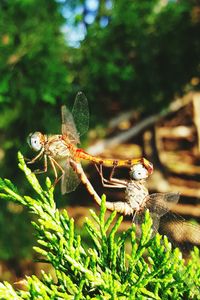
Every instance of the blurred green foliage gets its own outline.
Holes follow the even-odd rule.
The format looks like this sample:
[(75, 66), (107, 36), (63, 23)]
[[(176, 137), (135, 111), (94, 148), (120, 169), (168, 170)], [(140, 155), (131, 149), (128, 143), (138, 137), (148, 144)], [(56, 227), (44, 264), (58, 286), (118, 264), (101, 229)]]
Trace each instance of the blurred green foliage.
[[(26, 143), (26, 136), (31, 132), (39, 130), (49, 133), (54, 133), (60, 131), (60, 103), (71, 104), (78, 90), (84, 91), (89, 101), (91, 109), (91, 120), (92, 126), (98, 123), (105, 123), (113, 114), (130, 108), (142, 111), (146, 115), (159, 110), (167, 105), (175, 95), (182, 94), (190, 88), (199, 88), (200, 56), (200, 6), (198, 1), (188, 1), (184, 0), (164, 2), (156, 0), (112, 1), (99, 1), (92, 24), (87, 24), (87, 0), (73, 1), (17, 0), (1, 0), (0, 5), (0, 155), (1, 176), (14, 179), (24, 190), (28, 189), (16, 167), (16, 152), (19, 148), (25, 156), (30, 157), (30, 151)], [(65, 18), (64, 10), (70, 10), (74, 15), (74, 27), (84, 24), (86, 31), (86, 36), (78, 48), (69, 47), (68, 42), (61, 28), (66, 27), (73, 22), (67, 17)], [(20, 214), (16, 219), (14, 213), (7, 212), (3, 206), (0, 218), (0, 227), (7, 231), (4, 236), (9, 238), (13, 228), (21, 228)], [(10, 245), (9, 241), (4, 243), (9, 246), (0, 257), (15, 256), (15, 245)], [(15, 221), (11, 225), (7, 220), (6, 214)], [(27, 248), (28, 243), (25, 238), (23, 247)], [(83, 8), (78, 15), (76, 12), (79, 7)]]
[[(65, 21), (60, 11), (60, 6), (56, 1), (26, 0), (0, 1), (0, 109), (0, 158), (1, 175), (8, 177), (15, 178), (17, 182), (21, 184), (22, 180), (21, 175), (17, 170), (16, 153), (17, 149), (21, 149), (25, 153), (27, 153), (26, 137), (28, 133), (37, 129), (46, 131), (51, 130), (53, 131), (60, 128), (53, 129), (57, 121), (59, 125), (59, 113), (57, 116), (55, 107), (56, 103), (67, 97), (68, 83), (68, 72), (65, 65), (65, 58), (67, 54), (67, 47), (65, 43), (64, 38), (60, 31), (60, 27)], [(33, 239), (30, 228), (27, 224), (24, 211), (17, 213), (2, 205), (0, 218), (1, 238), (1, 246), (0, 257), (3, 259), (18, 259), (22, 256), (27, 256), (31, 246)], [(13, 219), (12, 225), (8, 220)], [(11, 240), (10, 236), (16, 237)]]
[[(107, 15), (108, 21), (108, 25), (103, 28), (99, 20), (99, 16), (93, 24), (89, 27), (87, 35), (81, 46), (80, 53), (80, 61), (77, 62), (82, 66), (79, 75), (79, 79), (85, 87), (88, 97), (96, 103), (103, 103), (112, 109), (112, 103), (118, 106), (119, 110), (131, 108), (139, 109), (147, 114), (158, 111), (167, 105), (176, 95), (180, 95), (189, 89), (194, 88), (191, 84), (191, 79), (196, 77), (199, 78), (200, 72), (200, 42), (199, 38), (200, 34), (200, 6), (194, 1), (188, 1), (186, 0), (165, 2), (156, 0), (146, 1), (113, 1), (113, 6), (110, 11), (106, 10), (102, 10), (102, 17)], [(100, 117), (107, 115), (105, 111)], [(197, 79), (198, 87), (199, 89), (199, 82)], [(97, 104), (95, 109), (98, 110)]]
[(58, 118), (54, 107), (58, 101), (66, 97), (68, 84), (67, 77), (68, 73), (65, 64), (65, 55), (67, 55), (67, 48), (65, 44), (64, 38), (60, 31), (60, 27), (65, 21), (61, 14), (59, 4), (55, 1), (26, 0), (22, 1), (14, 0), (9, 1), (1, 1), (0, 6), (0, 32), (1, 40), (0, 49), (1, 53), (0, 58), (0, 99), (1, 109), (0, 114), (1, 146), (6, 151), (3, 166), (6, 166), (5, 175), (16, 174), (11, 166), (13, 165), (16, 149), (24, 149), (23, 144), (27, 149), (26, 141), (26, 137), (29, 132), (36, 129), (45, 130), (53, 129)]

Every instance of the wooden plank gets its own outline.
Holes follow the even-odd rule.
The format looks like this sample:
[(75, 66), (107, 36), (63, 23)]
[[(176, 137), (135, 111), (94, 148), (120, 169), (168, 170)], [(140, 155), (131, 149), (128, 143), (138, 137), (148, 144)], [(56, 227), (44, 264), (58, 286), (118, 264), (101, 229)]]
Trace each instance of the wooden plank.
[(200, 153), (200, 93), (196, 93), (193, 95), (193, 99), (194, 115), (194, 122), (196, 126), (198, 138), (198, 149)]

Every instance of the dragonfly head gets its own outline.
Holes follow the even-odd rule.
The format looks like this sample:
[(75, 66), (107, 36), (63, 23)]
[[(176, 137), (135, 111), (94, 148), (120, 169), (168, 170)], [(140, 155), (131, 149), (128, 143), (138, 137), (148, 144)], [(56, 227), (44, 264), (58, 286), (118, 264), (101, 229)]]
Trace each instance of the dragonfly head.
[(143, 164), (139, 163), (140, 164), (132, 165), (129, 173), (131, 179), (134, 180), (140, 180), (148, 178), (149, 174), (149, 171), (148, 170)]
[(33, 150), (37, 152), (41, 150), (43, 146), (45, 141), (44, 136), (42, 133), (38, 132), (33, 132), (35, 133), (30, 133), (27, 139), (27, 141), (29, 145)]

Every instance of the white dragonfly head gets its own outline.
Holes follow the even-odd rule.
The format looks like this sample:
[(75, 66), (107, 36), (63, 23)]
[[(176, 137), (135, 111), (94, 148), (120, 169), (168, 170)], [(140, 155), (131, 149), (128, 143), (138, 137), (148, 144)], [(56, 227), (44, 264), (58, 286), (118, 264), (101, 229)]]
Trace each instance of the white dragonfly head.
[(33, 150), (37, 152), (41, 150), (42, 149), (44, 145), (45, 139), (43, 134), (39, 132), (33, 132), (35, 133), (30, 133), (27, 139), (27, 141), (29, 145)]
[(129, 174), (131, 179), (134, 180), (140, 180), (148, 178), (149, 174), (149, 173), (146, 167), (142, 164), (138, 164), (131, 166), (131, 168)]

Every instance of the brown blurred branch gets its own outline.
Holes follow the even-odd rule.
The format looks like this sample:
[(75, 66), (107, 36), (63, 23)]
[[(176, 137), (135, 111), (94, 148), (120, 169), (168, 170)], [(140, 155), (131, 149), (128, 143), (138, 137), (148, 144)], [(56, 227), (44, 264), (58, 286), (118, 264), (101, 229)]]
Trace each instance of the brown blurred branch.
[(165, 127), (157, 128), (158, 133), (160, 138), (164, 138), (177, 139), (175, 140), (181, 139), (183, 138), (188, 140), (191, 141), (194, 139), (194, 135), (196, 131), (195, 132), (195, 128), (187, 126), (183, 126), (184, 125), (180, 126), (176, 126), (172, 128), (173, 127)]
[[(110, 148), (120, 144), (136, 136), (144, 130), (153, 125), (164, 117), (165, 117), (177, 111), (181, 108), (186, 105), (193, 100), (194, 94), (195, 93), (191, 92), (182, 98), (179, 98), (172, 102), (169, 106), (169, 107), (162, 111), (156, 114), (152, 115), (141, 121), (136, 125), (125, 132), (123, 132), (111, 138), (105, 139), (103, 139), (99, 141), (92, 146), (90, 146), (87, 150), (90, 154), (95, 155), (97, 155), (103, 152), (105, 148)], [(124, 114), (125, 118), (131, 118), (131, 113), (127, 114), (129, 115)], [(113, 123), (116, 124), (116, 122)]]
[(198, 138), (198, 149), (200, 153), (200, 93), (196, 93), (193, 98), (194, 115), (194, 122), (196, 126)]

